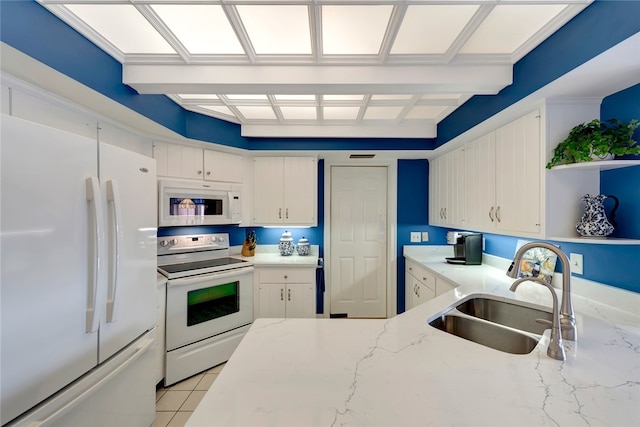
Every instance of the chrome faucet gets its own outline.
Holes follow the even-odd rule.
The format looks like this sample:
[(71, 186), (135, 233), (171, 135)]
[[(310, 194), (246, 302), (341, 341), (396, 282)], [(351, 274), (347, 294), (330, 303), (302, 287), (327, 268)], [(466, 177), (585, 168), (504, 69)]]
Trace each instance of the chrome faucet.
[(507, 276), (513, 278), (517, 278), (520, 268), (521, 259), (526, 251), (533, 248), (542, 248), (547, 249), (557, 255), (561, 262), (562, 266), (562, 297), (560, 309), (560, 326), (562, 338), (571, 341), (577, 341), (577, 334), (576, 321), (572, 304), (570, 284), (571, 276), (570, 262), (565, 253), (556, 246), (546, 242), (540, 241), (533, 241), (525, 244), (519, 248), (515, 255), (512, 263), (507, 272)]
[(553, 300), (553, 313), (552, 326), (549, 345), (547, 351), (548, 356), (555, 359), (565, 361), (565, 353), (562, 344), (562, 339), (560, 329), (560, 318), (558, 304), (558, 299), (554, 288), (546, 282), (536, 277), (523, 277), (515, 281), (510, 288), (510, 291), (515, 292), (518, 286), (525, 281), (532, 281), (541, 284), (548, 288), (551, 292)]

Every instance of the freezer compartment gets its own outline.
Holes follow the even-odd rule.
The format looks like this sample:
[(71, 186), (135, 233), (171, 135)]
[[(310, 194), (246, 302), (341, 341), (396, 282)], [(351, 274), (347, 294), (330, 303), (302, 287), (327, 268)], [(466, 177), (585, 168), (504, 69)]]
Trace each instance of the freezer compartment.
[(155, 415), (155, 375), (154, 371), (155, 351), (155, 328), (142, 336), (117, 354), (50, 398), (7, 425), (12, 426), (64, 427), (75, 426), (109, 427), (116, 426), (147, 427), (153, 424)]

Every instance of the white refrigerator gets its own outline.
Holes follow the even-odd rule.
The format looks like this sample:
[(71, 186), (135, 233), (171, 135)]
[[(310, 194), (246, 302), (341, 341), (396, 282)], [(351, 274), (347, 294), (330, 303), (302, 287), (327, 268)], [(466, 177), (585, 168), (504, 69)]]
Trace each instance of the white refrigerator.
[(1, 357), (0, 362), (1, 424), (51, 426), (151, 426), (155, 411), (154, 343), (156, 274), (157, 206), (155, 160), (99, 141), (45, 126), (2, 114), (0, 148), (1, 171), (0, 240)]

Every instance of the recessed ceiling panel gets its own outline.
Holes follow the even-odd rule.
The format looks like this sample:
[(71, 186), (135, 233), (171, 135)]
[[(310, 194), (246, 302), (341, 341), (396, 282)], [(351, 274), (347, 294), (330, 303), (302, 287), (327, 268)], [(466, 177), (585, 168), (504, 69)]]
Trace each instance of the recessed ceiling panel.
[(316, 107), (280, 107), (280, 110), (285, 120), (317, 120), (317, 111)]
[(151, 7), (191, 54), (244, 54), (243, 49), (221, 6), (211, 5), (186, 5), (152, 5)]
[(444, 54), (456, 39), (479, 7), (475, 5), (412, 5), (408, 7), (391, 50), (391, 54)]
[(220, 98), (216, 95), (212, 94), (178, 94), (179, 97), (184, 100), (202, 100), (207, 99), (216, 100)]
[(412, 119), (434, 119), (441, 115), (449, 106), (414, 106), (407, 114), (404, 118), (409, 120)]
[(236, 8), (253, 46), (256, 54), (261, 55), (286, 54), (311, 54), (311, 41), (308, 10), (307, 6), (299, 5), (238, 5)]
[(169, 44), (139, 12), (133, 6), (124, 4), (67, 4), (66, 8), (87, 24), (124, 54), (148, 53), (153, 54), (175, 54), (176, 52)]
[(363, 119), (366, 120), (395, 120), (403, 109), (403, 107), (399, 106), (389, 106), (387, 107), (368, 107), (365, 112)]
[(409, 100), (413, 98), (413, 95), (409, 94), (375, 94), (371, 96), (371, 100), (375, 101), (376, 100)]
[(273, 110), (270, 106), (236, 106), (238, 110), (246, 120), (272, 120), (277, 118)]
[(323, 118), (326, 120), (356, 120), (360, 111), (360, 107), (323, 107)]
[(233, 112), (227, 107), (226, 106), (222, 106), (202, 105), (198, 105), (200, 108), (214, 112), (220, 113), (231, 116), (234, 116)]
[(567, 5), (549, 4), (527, 5), (500, 5), (495, 7), (490, 14), (482, 23), (472, 36), (462, 48), (459, 53), (487, 54), (498, 53), (510, 54), (514, 52), (538, 31), (563, 10)]
[(376, 55), (380, 50), (382, 44), (393, 7), (389, 5), (323, 5), (322, 10), (322, 21), (323, 55)]
[(256, 100), (266, 100), (268, 99), (267, 95), (261, 94), (227, 94), (226, 97), (230, 100), (249, 100), (247, 101)]

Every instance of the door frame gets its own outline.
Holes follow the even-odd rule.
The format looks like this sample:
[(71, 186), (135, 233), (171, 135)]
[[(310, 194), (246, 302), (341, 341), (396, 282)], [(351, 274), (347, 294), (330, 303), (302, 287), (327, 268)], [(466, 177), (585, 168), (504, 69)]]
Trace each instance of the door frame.
[(386, 232), (387, 238), (387, 245), (386, 249), (387, 255), (387, 274), (386, 281), (387, 285), (386, 296), (387, 302), (386, 307), (387, 319), (397, 315), (397, 261), (396, 257), (397, 251), (397, 159), (381, 160), (373, 160), (369, 159), (359, 161), (351, 159), (341, 160), (335, 160), (325, 159), (324, 164), (324, 233), (323, 237), (324, 251), (325, 285), (325, 291), (323, 296), (324, 310), (322, 317), (329, 318), (331, 310), (331, 287), (329, 270), (331, 272), (331, 241), (330, 237), (331, 227), (331, 167), (337, 166), (352, 167), (387, 167), (387, 228)]

